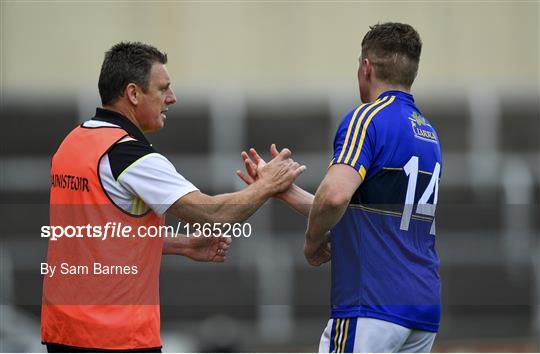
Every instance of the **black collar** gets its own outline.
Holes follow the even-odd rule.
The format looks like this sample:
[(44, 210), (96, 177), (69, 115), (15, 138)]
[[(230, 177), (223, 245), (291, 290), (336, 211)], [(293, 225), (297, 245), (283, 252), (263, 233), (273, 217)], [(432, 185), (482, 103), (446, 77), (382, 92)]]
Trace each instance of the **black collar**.
[(120, 127), (126, 131), (129, 135), (138, 140), (151, 146), (150, 142), (149, 142), (145, 136), (128, 118), (121, 114), (117, 112), (111, 110), (100, 108), (96, 108), (96, 113), (92, 120), (102, 121), (116, 125)]

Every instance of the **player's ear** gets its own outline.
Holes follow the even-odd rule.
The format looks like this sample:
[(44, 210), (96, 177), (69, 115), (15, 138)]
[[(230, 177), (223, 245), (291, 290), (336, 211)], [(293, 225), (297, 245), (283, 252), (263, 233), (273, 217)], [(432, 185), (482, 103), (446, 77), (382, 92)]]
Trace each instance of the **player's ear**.
[(363, 57), (361, 66), (362, 76), (367, 79), (368, 77), (369, 79), (372, 74), (373, 67), (371, 62), (368, 58), (364, 58)]
[(138, 105), (139, 101), (140, 93), (138, 87), (135, 83), (129, 83), (126, 87), (125, 91), (124, 91), (127, 98), (134, 106)]

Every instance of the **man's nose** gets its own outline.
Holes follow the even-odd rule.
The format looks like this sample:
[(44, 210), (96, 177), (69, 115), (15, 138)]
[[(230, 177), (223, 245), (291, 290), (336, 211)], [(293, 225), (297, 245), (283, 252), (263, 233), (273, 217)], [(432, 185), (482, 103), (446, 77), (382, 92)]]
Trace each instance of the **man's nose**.
[(167, 97), (166, 104), (169, 105), (175, 104), (177, 101), (177, 99), (172, 89), (170, 89), (170, 92), (168, 96)]

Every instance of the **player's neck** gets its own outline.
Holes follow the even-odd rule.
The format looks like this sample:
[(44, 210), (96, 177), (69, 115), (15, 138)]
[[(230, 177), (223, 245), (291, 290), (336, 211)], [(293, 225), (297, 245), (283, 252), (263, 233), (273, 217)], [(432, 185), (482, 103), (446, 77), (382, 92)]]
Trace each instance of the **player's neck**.
[(372, 89), (370, 93), (370, 102), (374, 102), (381, 94), (387, 91), (401, 91), (406, 93), (410, 93), (410, 87), (406, 87), (401, 85), (389, 84), (383, 82), (379, 82), (375, 84), (374, 84)]
[(136, 118), (135, 119), (135, 114), (134, 110), (129, 107), (127, 107), (121, 103), (121, 101), (118, 102), (112, 105), (104, 105), (103, 108), (112, 111), (116, 112), (122, 115), (132, 122), (138, 129), (142, 131), (142, 130)]

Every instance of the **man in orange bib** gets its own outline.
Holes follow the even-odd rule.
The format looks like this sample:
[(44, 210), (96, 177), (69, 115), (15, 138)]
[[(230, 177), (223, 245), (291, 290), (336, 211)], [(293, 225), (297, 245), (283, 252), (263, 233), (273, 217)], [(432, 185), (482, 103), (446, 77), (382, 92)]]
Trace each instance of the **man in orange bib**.
[(213, 196), (204, 194), (177, 172), (167, 158), (155, 151), (143, 133), (163, 128), (168, 107), (176, 102), (166, 65), (167, 55), (147, 44), (123, 42), (113, 46), (105, 55), (98, 84), (103, 108), (97, 108), (95, 117), (76, 128), (66, 137), (53, 157), (51, 166), (50, 229), (62, 230), (62, 237), (50, 238), (46, 265), (49, 272), (44, 278), (42, 316), (42, 341), (50, 352), (127, 351), (160, 352), (159, 273), (162, 254), (180, 254), (199, 261), (223, 262), (231, 239), (220, 237), (186, 237), (182, 235), (154, 236), (164, 225), (164, 215), (168, 213), (186, 222), (213, 223), (231, 223), (243, 221), (253, 214), (267, 199), (287, 189), (306, 168), (289, 159), (290, 151), (286, 149), (259, 171), (261, 178), (241, 191)]

